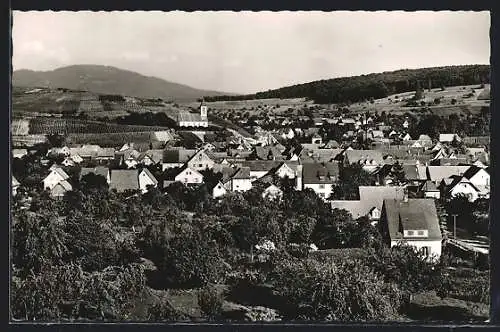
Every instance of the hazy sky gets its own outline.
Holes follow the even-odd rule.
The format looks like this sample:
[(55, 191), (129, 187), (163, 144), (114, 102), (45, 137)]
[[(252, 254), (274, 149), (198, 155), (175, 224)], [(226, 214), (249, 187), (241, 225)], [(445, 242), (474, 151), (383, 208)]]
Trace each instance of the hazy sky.
[(13, 69), (49, 70), (71, 64), (102, 64), (130, 70), (199, 88), (229, 92), (250, 93), (314, 80), (399, 69), (464, 64), (489, 64), (490, 44), (489, 38), (490, 18), (489, 12), (383, 12), (191, 12), (48, 12), (13, 12)]

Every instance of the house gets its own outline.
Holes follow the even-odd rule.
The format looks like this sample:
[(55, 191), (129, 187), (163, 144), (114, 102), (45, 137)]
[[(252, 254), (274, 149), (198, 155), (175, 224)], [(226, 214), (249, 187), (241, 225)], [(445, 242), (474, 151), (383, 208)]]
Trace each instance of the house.
[(476, 166), (472, 166), (467, 170), (466, 170), (463, 176), (465, 178), (471, 182), (475, 187), (481, 189), (479, 190), (486, 191), (486, 189), (489, 193), (490, 187), (490, 174), (483, 168), (481, 168)]
[(196, 170), (188, 166), (183, 166), (185, 167), (182, 167), (179, 173), (174, 177), (174, 181), (183, 183), (184, 184), (199, 184), (203, 183), (203, 175)]
[(201, 171), (209, 169), (212, 169), (215, 163), (207, 154), (203, 149), (198, 151), (187, 161), (187, 163), (188, 167), (192, 169), (197, 171)]
[(439, 259), (441, 255), (442, 245), (442, 236), (435, 204), (434, 199), (408, 199), (406, 195), (402, 200), (390, 199), (384, 199), (379, 226), (384, 239), (391, 247), (401, 243), (406, 244), (413, 247), (427, 256), (429, 260)]
[(61, 163), (62, 165), (67, 167), (71, 167), (75, 166), (75, 163), (71, 157), (66, 157)]
[[(69, 176), (62, 168), (58, 167), (53, 167), (55, 168), (52, 168), (49, 174), (45, 177), (43, 181), (43, 185), (44, 189), (48, 189), (51, 190), (59, 183), (63, 181), (69, 180)], [(69, 187), (65, 184), (63, 184), (63, 189)]]
[(19, 181), (13, 176), (12, 177), (11, 182), (12, 192), (12, 196), (16, 196), (17, 192), (17, 190), (20, 185)]
[(250, 175), (253, 181), (262, 177), (272, 170), (281, 164), (283, 163), (279, 161), (267, 160), (251, 160), (249, 161), (244, 161), (240, 163), (240, 166), (244, 167), (248, 167), (250, 170)]
[(198, 150), (178, 148), (174, 149), (165, 149), (163, 154), (162, 167), (163, 171), (170, 168), (174, 168), (181, 167), (194, 155), (198, 152)]
[(379, 140), (385, 137), (382, 131), (380, 130), (370, 130), (372, 131), (368, 131), (368, 133), (367, 137), (373, 140)]
[(139, 183), (139, 170), (135, 169), (129, 169), (125, 170), (119, 169), (111, 170), (110, 177), (110, 182), (109, 186), (110, 190), (115, 190), (118, 192), (123, 192), (129, 190), (140, 190)]
[(244, 192), (250, 190), (252, 187), (252, 179), (250, 175), (250, 167), (241, 167), (236, 169), (226, 182), (224, 184), (226, 189), (231, 191)]
[(338, 180), (339, 174), (339, 166), (337, 162), (331, 162), (327, 163), (307, 163), (297, 166), (297, 170), (296, 185), (299, 191), (309, 188), (316, 192), (316, 194), (325, 200), (329, 198), (332, 192), (333, 186)]
[(101, 162), (113, 160), (115, 157), (115, 150), (112, 148), (103, 148), (99, 150), (98, 150), (95, 158), (96, 160)]
[(98, 166), (96, 167), (92, 167), (90, 168), (84, 167), (81, 169), (79, 179), (81, 180), (85, 175), (93, 173), (93, 174), (103, 176), (108, 184), (109, 185), (111, 181), (110, 172), (109, 168), (102, 166)]
[(403, 128), (407, 129), (409, 127), (409, 123), (408, 120), (405, 120), (402, 125), (403, 127)]
[(323, 144), (322, 139), (322, 137), (318, 134), (316, 134), (312, 136), (311, 140), (311, 144), (323, 145), (321, 144)]
[(421, 134), (417, 140), (416, 142), (417, 142), (423, 147), (427, 148), (432, 146), (432, 140), (428, 135), (422, 134)]
[(471, 137), (464, 137), (463, 139), (463, 143), (469, 146), (470, 145), (478, 145), (480, 146), (485, 145), (489, 145), (490, 143), (490, 136), (475, 136)]
[(401, 139), (404, 143), (404, 141), (408, 141), (412, 140), (412, 138), (407, 132), (405, 135), (401, 137)]
[(173, 140), (174, 138), (172, 134), (168, 131), (157, 131), (153, 133), (153, 137), (152, 138), (156, 141), (158, 141), (164, 143), (164, 144)]
[(69, 156), (70, 154), (70, 148), (69, 148), (66, 146), (62, 147), (54, 147), (48, 150), (47, 155), (48, 156), (59, 156), (57, 155)]
[(120, 165), (126, 165), (127, 168), (132, 168), (136, 167), (139, 163), (139, 158), (141, 154), (140, 152), (134, 149), (128, 149), (126, 150), (120, 151), (115, 154), (116, 158), (118, 158), (118, 161)]
[(342, 149), (302, 149), (297, 159), (302, 163), (313, 163), (332, 162), (336, 160), (340, 157), (344, 150)]
[(421, 192), (423, 197), (425, 198), (429, 198), (440, 199), (440, 191), (434, 182), (428, 180), (424, 182), (420, 188), (420, 192)]
[(79, 163), (83, 162), (83, 158), (78, 154), (72, 154), (74, 155), (70, 155), (71, 160), (76, 164), (81, 164)]
[(479, 198), (489, 198), (489, 192), (482, 191), (471, 183), (467, 178), (458, 176), (454, 176), (449, 179), (443, 179), (439, 187), (442, 192), (442, 196), (448, 199), (452, 199), (459, 196), (465, 196), (471, 202), (473, 202)]
[(222, 183), (222, 182), (219, 181), (212, 189), (212, 196), (214, 199), (217, 198), (224, 196), (227, 192), (227, 190)]
[(63, 181), (58, 182), (55, 186), (50, 189), (50, 194), (52, 197), (59, 198), (63, 197), (66, 193), (67, 192), (72, 190), (73, 189), (71, 184), (66, 180), (61, 180)]
[(270, 184), (263, 190), (262, 195), (262, 197), (265, 199), (273, 201), (276, 200), (280, 200), (283, 196), (283, 192), (279, 187), (274, 184)]
[(96, 158), (101, 150), (101, 147), (98, 145), (93, 145), (87, 144), (89, 145), (82, 145), (81, 147), (77, 148), (70, 148), (70, 155), (77, 154), (83, 159), (86, 160), (91, 160)]
[(360, 200), (337, 200), (331, 202), (331, 209), (344, 209), (351, 213), (352, 217), (355, 219), (362, 217), (368, 217), (372, 224), (373, 225), (377, 224), (380, 218), (384, 198), (385, 199), (403, 199), (405, 187), (393, 186), (360, 186), (359, 189)]
[(284, 178), (295, 179), (297, 170), (298, 162), (288, 161), (284, 162), (283, 162), (278, 166), (274, 169), (269, 172), (269, 174), (273, 174), (278, 176), (280, 178)]
[(443, 179), (452, 177), (453, 176), (462, 176), (471, 166), (427, 166), (427, 179), (435, 183), (435, 184), (439, 184)]
[(139, 173), (138, 178), (139, 176), (139, 189), (144, 193), (148, 191), (148, 187), (150, 186), (157, 187), (158, 183), (158, 181), (154, 176), (147, 168), (143, 168)]
[(351, 165), (356, 163), (361, 164), (366, 171), (371, 172), (375, 170), (380, 166), (384, 164), (384, 160), (383, 155), (381, 151), (375, 150), (346, 150), (344, 153), (344, 165)]
[(12, 157), (15, 158), (19, 158), (19, 159), (23, 157), (28, 154), (28, 153), (27, 149), (12, 149)]
[(163, 152), (165, 152), (161, 149), (150, 149), (140, 154), (137, 159), (138, 163), (142, 164), (147, 166), (154, 165), (161, 163), (163, 160)]
[(444, 143), (450, 143), (454, 141), (454, 140), (461, 141), (461, 138), (456, 134), (451, 133), (448, 133), (444, 134), (440, 134), (439, 137), (439, 142)]

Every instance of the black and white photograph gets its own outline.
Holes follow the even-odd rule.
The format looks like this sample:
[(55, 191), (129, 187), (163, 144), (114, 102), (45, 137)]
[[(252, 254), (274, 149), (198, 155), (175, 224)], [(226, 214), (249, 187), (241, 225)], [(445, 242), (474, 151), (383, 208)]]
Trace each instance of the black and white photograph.
[(490, 11), (22, 11), (12, 10), (12, 25), (10, 137), (10, 249), (9, 314), (11, 323), (181, 323), (216, 324), (263, 323), (488, 324), (490, 320), (490, 86)]

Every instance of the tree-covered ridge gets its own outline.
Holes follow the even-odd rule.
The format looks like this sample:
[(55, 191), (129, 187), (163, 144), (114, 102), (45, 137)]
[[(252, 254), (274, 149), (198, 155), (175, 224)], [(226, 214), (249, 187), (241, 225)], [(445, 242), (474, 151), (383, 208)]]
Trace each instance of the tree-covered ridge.
[(413, 69), (408, 69), (350, 77), (337, 78), (326, 80), (320, 80), (242, 96), (219, 96), (205, 97), (205, 102), (254, 99), (278, 98), (284, 99), (291, 98), (306, 98), (312, 100), (316, 103), (343, 103), (356, 102), (387, 97), (392, 94), (414, 91), (420, 86), (427, 89), (449, 86), (481, 84), (490, 82), (490, 65), (464, 65), (462, 66), (453, 66)]

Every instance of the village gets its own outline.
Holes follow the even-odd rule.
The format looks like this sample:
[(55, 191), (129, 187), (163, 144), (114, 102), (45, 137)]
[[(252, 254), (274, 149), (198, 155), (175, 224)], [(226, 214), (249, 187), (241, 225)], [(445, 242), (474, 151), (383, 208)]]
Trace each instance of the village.
[(491, 278), (490, 231), (492, 152), (490, 142), (492, 110), (489, 12), (234, 12), (202, 11), (142, 12), (14, 11), (10, 108), (9, 200), (10, 252), (9, 315), (13, 323), (250, 323), (487, 324), (495, 308), (495, 298), (490, 295)]

